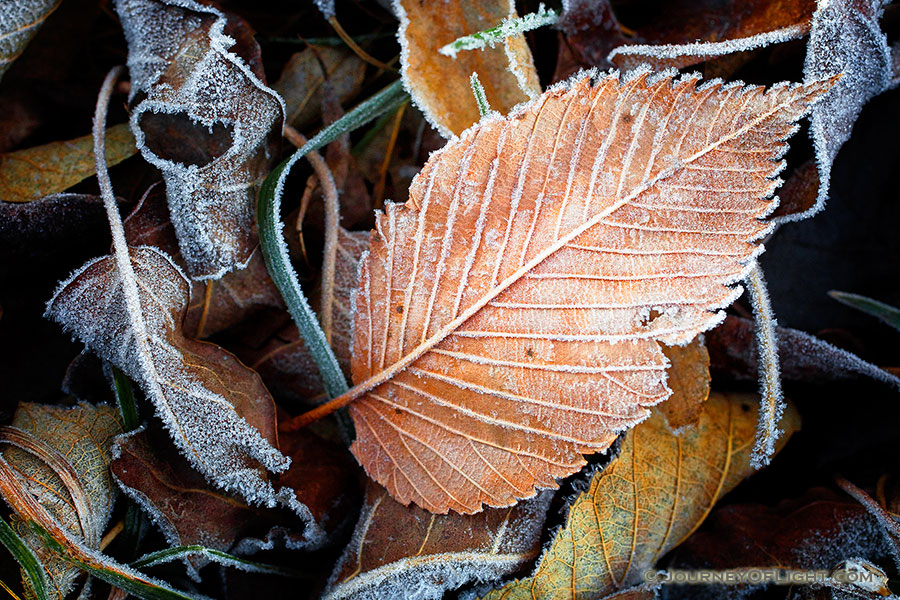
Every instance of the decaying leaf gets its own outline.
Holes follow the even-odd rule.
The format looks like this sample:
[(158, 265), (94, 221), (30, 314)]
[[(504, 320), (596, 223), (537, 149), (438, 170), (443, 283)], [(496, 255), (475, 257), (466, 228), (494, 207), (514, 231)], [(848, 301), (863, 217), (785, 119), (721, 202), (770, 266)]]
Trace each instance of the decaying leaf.
[[(799, 330), (779, 327), (777, 331), (778, 351), (782, 376), (785, 380), (818, 383), (851, 379), (862, 376), (874, 379), (900, 389), (900, 380), (889, 372), (863, 360), (854, 354)], [(708, 334), (707, 338), (712, 368), (717, 374), (744, 381), (756, 380), (758, 376), (758, 350), (753, 340), (753, 323), (749, 320), (729, 315), (722, 325)]]
[[(281, 329), (261, 348), (238, 353), (243, 360), (260, 374), (275, 396), (296, 401), (303, 401), (324, 393), (321, 377), (295, 324), (291, 322)], [(369, 232), (349, 232), (339, 227), (334, 283), (334, 300), (332, 304), (332, 347), (344, 373), (349, 375), (351, 360), (351, 341), (353, 322), (352, 299), (357, 287), (359, 260), (368, 247)]]
[[(277, 472), (286, 470), (290, 461), (278, 452), (273, 402), (258, 375), (243, 365), (232, 355), (215, 345), (186, 338), (180, 327), (189, 298), (189, 282), (166, 255), (152, 247), (145, 246), (128, 250), (136, 281), (130, 282), (120, 272), (115, 257), (102, 257), (89, 262), (62, 283), (48, 305), (47, 314), (74, 334), (91, 350), (120, 369), (140, 385), (183, 454), (208, 480), (225, 489), (237, 492), (252, 502), (270, 505), (275, 504), (275, 492), (265, 475), (265, 469)], [(142, 311), (140, 320), (132, 320), (126, 302), (136, 302)], [(137, 291), (137, 298), (127, 298), (132, 283)]]
[(414, 502), (434, 512), (477, 512), (483, 505), (508, 506), (582, 467), (585, 453), (604, 451), (620, 432), (648, 417), (648, 408), (669, 396), (665, 381), (666, 360), (658, 344), (684, 344), (725, 317), (718, 311), (742, 291), (731, 284), (743, 278), (761, 248), (754, 242), (771, 228), (759, 220), (771, 210), (786, 139), (796, 128), (795, 123), (834, 80), (799, 86), (783, 84), (770, 89), (715, 82), (699, 87), (695, 76), (678, 79), (639, 72), (625, 81), (609, 74), (593, 84), (585, 73), (505, 117), (485, 120), (433, 155), (413, 183), (407, 205), (388, 204), (379, 219), (362, 267), (355, 314), (352, 373), (356, 387), (335, 403), (349, 402), (358, 437), (351, 448), (368, 473), (402, 503)]
[(872, 98), (892, 86), (893, 67), (891, 52), (879, 24), (884, 4), (882, 0), (832, 0), (821, 2), (813, 18), (804, 71), (805, 82), (837, 74), (843, 75), (828, 95), (812, 109), (810, 117), (812, 138), (815, 145), (820, 184), (816, 204), (809, 210), (785, 217), (785, 220), (799, 220), (821, 210), (828, 196), (830, 186), (831, 166), (841, 147), (849, 138), (854, 124), (864, 105)]
[(681, 68), (699, 63), (714, 57), (750, 50), (803, 37), (809, 32), (812, 15), (816, 7), (815, 0), (741, 0), (702, 2), (692, 1), (685, 2), (668, 2), (652, 22), (639, 30), (639, 35), (645, 38), (647, 42), (620, 46), (610, 53), (608, 60), (623, 70), (631, 69), (645, 61), (660, 70), (668, 67)]
[[(187, 309), (182, 327), (186, 336), (201, 339), (207, 338), (239, 322), (264, 308), (282, 308), (283, 304), (280, 294), (269, 276), (259, 251), (255, 251), (245, 269), (225, 274), (220, 280), (191, 281), (190, 302)], [(168, 254), (178, 266), (184, 266), (164, 197), (157, 189), (153, 188), (147, 192), (133, 211), (124, 221), (126, 239), (131, 246), (147, 245), (156, 247)]]
[[(292, 548), (310, 549), (322, 545), (346, 518), (347, 504), (354, 499), (355, 476), (352, 460), (346, 452), (308, 432), (296, 432), (283, 439), (282, 450), (292, 458), (292, 466), (278, 482), (293, 490), (298, 500), (309, 508), (310, 520), (299, 523), (297, 517), (282, 510), (273, 511), (250, 506), (238, 498), (213, 488), (170, 446), (155, 433), (144, 430), (118, 438), (113, 451), (114, 459), (110, 468), (122, 490), (138, 503), (162, 532), (171, 547), (201, 545), (215, 550), (228, 551), (248, 536), (261, 537), (276, 526), (282, 528)], [(203, 555), (184, 559), (190, 575), (199, 581), (197, 571), (209, 562)]]
[[(741, 504), (715, 509), (704, 530), (689, 538), (674, 554), (673, 565), (679, 568), (727, 569), (745, 567), (774, 567), (803, 570), (831, 570), (850, 557), (862, 558), (884, 565), (891, 564), (890, 551), (881, 526), (862, 506), (827, 489), (814, 487), (801, 497), (783, 501), (774, 507), (757, 504)], [(742, 587), (724, 586), (716, 596), (722, 598), (741, 598)], [(823, 596), (834, 599), (849, 596)]]
[(367, 491), (366, 502), (353, 537), (332, 576), (325, 598), (423, 600), (443, 597), (444, 592), (458, 588), (466, 583), (495, 581), (537, 556), (540, 546), (540, 534), (552, 494), (547, 492), (509, 508), (488, 509), (476, 515), (435, 515), (417, 507), (405, 507), (390, 497), (382, 487), (370, 482)]
[(503, 47), (461, 52), (454, 59), (439, 53), (439, 49), (461, 37), (496, 26), (505, 18), (516, 16), (514, 1), (508, 0), (494, 0), (483, 2), (469, 0), (433, 1), (394, 0), (394, 9), (400, 21), (399, 39), (402, 47), (401, 59), (404, 84), (414, 101), (432, 125), (446, 137), (457, 135), (479, 119), (479, 110), (469, 83), (471, 74), (475, 71), (481, 79), (490, 107), (504, 114), (518, 104), (538, 94), (540, 89), (530, 50), (521, 35), (508, 39)]
[[(754, 471), (749, 462), (756, 428), (758, 399), (754, 396), (712, 393), (697, 425), (688, 427), (676, 436), (659, 412), (627, 434), (618, 457), (604, 470), (593, 475), (588, 490), (578, 495), (570, 507), (565, 526), (559, 531), (531, 577), (515, 581), (487, 595), (486, 600), (529, 598), (599, 598), (640, 582), (643, 571), (653, 566), (657, 559), (680, 543), (703, 522), (718, 499)], [(779, 442), (784, 443), (788, 435), (799, 428), (799, 415), (790, 404), (781, 423), (787, 433)]]
[(247, 266), (257, 242), (252, 221), (258, 187), (268, 170), (268, 139), (283, 117), (283, 105), (278, 95), (264, 84), (256, 43), (245, 23), (213, 6), (189, 0), (117, 0), (116, 5), (128, 43), (132, 101), (136, 102), (131, 118), (131, 127), (144, 158), (162, 171), (165, 182), (169, 206), (188, 274), (195, 279), (217, 279), (227, 272)]
[[(55, 142), (45, 145), (0, 155), (0, 200), (7, 202), (28, 202), (61, 192), (95, 174), (94, 156), (92, 150), (92, 137), (90, 135), (63, 142)], [(134, 139), (125, 123), (108, 129), (106, 142), (108, 167), (115, 165), (136, 153)]]
[[(110, 450), (114, 437), (123, 431), (117, 413), (112, 407), (82, 404), (72, 407), (21, 404), (17, 410), (11, 426), (0, 428), (0, 439), (4, 444), (3, 457), (19, 482), (21, 494), (30, 494), (73, 536), (90, 548), (97, 549), (111, 512), (116, 490), (109, 474)], [(62, 599), (73, 590), (80, 571), (51, 551), (20, 516), (13, 515), (13, 525), (37, 555), (47, 572), (50, 597)], [(27, 587), (29, 579), (23, 576), (23, 582)]]
[(3, 3), (0, 7), (0, 79), (14, 61), (20, 56), (29, 42), (49, 15), (57, 8), (61, 0), (17, 0)]
[(271, 87), (283, 97), (286, 108), (286, 122), (300, 130), (310, 125), (322, 112), (325, 82), (331, 87), (331, 91), (339, 102), (344, 103), (357, 93), (362, 85), (366, 65), (361, 59), (347, 49), (316, 46), (294, 54), (286, 64), (278, 81)]

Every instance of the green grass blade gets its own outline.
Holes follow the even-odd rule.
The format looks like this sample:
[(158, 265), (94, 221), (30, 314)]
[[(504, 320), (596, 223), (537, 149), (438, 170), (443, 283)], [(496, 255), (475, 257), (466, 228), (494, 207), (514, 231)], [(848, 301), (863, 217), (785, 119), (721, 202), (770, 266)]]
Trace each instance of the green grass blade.
[(258, 572), (274, 574), (289, 577), (307, 577), (298, 571), (277, 566), (264, 564), (252, 561), (223, 552), (198, 545), (189, 545), (171, 548), (147, 554), (130, 564), (131, 568), (142, 569), (177, 560), (189, 556), (202, 555), (220, 564), (244, 570)]
[(282, 232), (283, 225), (280, 220), (281, 199), (285, 181), (292, 167), (309, 152), (320, 148), (341, 136), (396, 108), (408, 98), (399, 80), (376, 94), (321, 131), (288, 159), (281, 163), (267, 176), (260, 190), (257, 213), (261, 247), (268, 271), (279, 289), (288, 308), (322, 377), (326, 392), (331, 399), (346, 391), (348, 386), (337, 360), (299, 284), (297, 276), (291, 264)]
[(114, 380), (114, 388), (117, 404), (123, 419), (123, 429), (127, 432), (138, 428), (139, 424), (139, 419), (132, 386), (129, 378), (120, 370), (112, 365)]
[(22, 568), (23, 571), (28, 578), (38, 600), (48, 600), (46, 580), (44, 575), (45, 571), (39, 560), (28, 545), (24, 542), (6, 521), (0, 517), (0, 541), (10, 552)]
[(895, 329), (900, 330), (900, 309), (870, 298), (856, 294), (833, 290), (827, 293), (837, 301), (875, 317), (883, 321)]

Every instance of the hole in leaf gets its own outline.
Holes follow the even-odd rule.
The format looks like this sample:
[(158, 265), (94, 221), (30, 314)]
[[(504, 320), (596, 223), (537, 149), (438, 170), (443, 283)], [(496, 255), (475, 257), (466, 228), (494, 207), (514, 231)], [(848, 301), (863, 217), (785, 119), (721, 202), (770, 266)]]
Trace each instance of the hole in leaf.
[(147, 112), (141, 116), (139, 126), (145, 132), (146, 145), (155, 155), (168, 160), (186, 165), (204, 166), (226, 153), (233, 144), (233, 128), (217, 122), (211, 128), (195, 121), (185, 113), (168, 114)]

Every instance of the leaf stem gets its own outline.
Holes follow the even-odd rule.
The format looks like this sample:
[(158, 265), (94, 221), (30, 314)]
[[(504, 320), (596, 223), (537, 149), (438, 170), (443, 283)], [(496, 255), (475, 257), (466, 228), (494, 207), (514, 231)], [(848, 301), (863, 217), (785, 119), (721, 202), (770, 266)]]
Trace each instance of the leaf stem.
[(294, 164), (313, 150), (317, 150), (342, 135), (359, 127), (385, 113), (395, 109), (408, 98), (399, 80), (385, 88), (321, 131), (269, 174), (261, 186), (257, 214), (262, 252), (269, 272), (280, 291), (322, 377), (326, 392), (330, 398), (341, 395), (349, 389), (337, 360), (299, 284), (297, 276), (291, 264), (283, 236), (283, 225), (280, 221), (281, 200), (286, 179)]
[(760, 468), (769, 464), (775, 452), (775, 444), (781, 432), (777, 427), (785, 407), (781, 387), (780, 371), (776, 331), (777, 323), (769, 299), (766, 283), (760, 266), (757, 262), (748, 275), (746, 281), (755, 319), (761, 393), (761, 401), (756, 442), (751, 457), (751, 465), (755, 468)]

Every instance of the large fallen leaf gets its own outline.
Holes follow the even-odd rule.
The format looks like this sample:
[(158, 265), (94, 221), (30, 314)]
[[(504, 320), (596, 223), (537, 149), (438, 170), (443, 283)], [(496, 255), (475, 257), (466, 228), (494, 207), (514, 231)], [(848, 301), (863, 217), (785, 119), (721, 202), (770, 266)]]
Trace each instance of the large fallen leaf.
[[(95, 174), (92, 136), (88, 135), (73, 140), (57, 142), (0, 155), (0, 202), (28, 202), (61, 192)], [(108, 128), (106, 141), (108, 166), (115, 165), (136, 153), (133, 137), (127, 125), (123, 124)]]
[(258, 49), (249, 29), (242, 21), (215, 8), (195, 1), (139, 0), (117, 0), (116, 5), (128, 42), (132, 100), (138, 101), (131, 115), (131, 127), (144, 158), (163, 172), (172, 219), (190, 277), (210, 280), (246, 265), (257, 243), (252, 220), (259, 183), (268, 171), (268, 139), (283, 117), (283, 104), (276, 93), (264, 85)]
[[(123, 431), (116, 411), (113, 407), (82, 404), (72, 407), (61, 407), (30, 404), (20, 404), (10, 427), (0, 428), (0, 441), (9, 445), (3, 449), (3, 457), (22, 483), (22, 492), (31, 494), (57, 520), (88, 547), (97, 549), (111, 512), (116, 490), (109, 474), (110, 450), (114, 437)], [(50, 597), (63, 598), (72, 591), (80, 571), (51, 551), (21, 517), (14, 515), (13, 526), (33, 550), (46, 570)], [(23, 583), (30, 581), (23, 573)]]
[[(570, 508), (564, 527), (559, 531), (531, 577), (515, 581), (487, 595), (486, 600), (529, 598), (598, 598), (639, 583), (644, 570), (651, 568), (657, 559), (676, 546), (701, 524), (717, 501), (753, 471), (749, 461), (756, 430), (758, 401), (755, 396), (712, 393), (698, 423), (675, 435), (658, 412), (626, 435), (620, 454), (607, 468), (593, 476), (589, 488), (575, 499)], [(799, 428), (799, 416), (791, 404), (780, 424), (786, 432), (778, 445), (783, 445), (791, 433)]]
[(548, 492), (510, 508), (488, 509), (477, 515), (434, 515), (418, 507), (405, 507), (390, 497), (382, 486), (369, 482), (366, 502), (352, 539), (336, 567), (325, 595), (330, 600), (354, 598), (422, 600), (443, 597), (444, 593), (473, 581), (484, 582), (495, 581), (536, 557), (540, 548), (540, 535), (552, 495)]
[(29, 42), (49, 15), (57, 8), (61, 0), (16, 0), (0, 4), (0, 79), (14, 61), (20, 56)]
[[(439, 49), (461, 37), (497, 26), (504, 18), (516, 16), (514, 2), (510, 0), (492, 0), (488, 2), (468, 0), (436, 1), (394, 0), (394, 9), (400, 21), (399, 39), (402, 47), (401, 57), (403, 81), (413, 100), (433, 126), (446, 137), (457, 135), (479, 119), (479, 110), (470, 85), (470, 78), (473, 72), (477, 73), (484, 88), (490, 106), (504, 114), (518, 104), (539, 93), (540, 88), (530, 51), (522, 35), (507, 39), (503, 47), (461, 52), (454, 59), (439, 53)], [(511, 67), (510, 62), (515, 62), (515, 71)]]
[(414, 502), (434, 512), (477, 512), (483, 505), (508, 506), (578, 470), (584, 463), (583, 454), (605, 450), (620, 432), (648, 417), (648, 408), (670, 395), (665, 383), (666, 361), (658, 342), (681, 345), (725, 318), (720, 311), (742, 291), (731, 284), (743, 278), (760, 248), (754, 241), (771, 229), (758, 219), (771, 210), (786, 139), (811, 102), (831, 86), (831, 80), (800, 86), (781, 84), (770, 89), (713, 83), (697, 88), (698, 78), (649, 77), (645, 71), (626, 81), (607, 75), (595, 84), (584, 74), (506, 117), (485, 120), (433, 155), (413, 183), (407, 205), (388, 204), (380, 216), (362, 267), (355, 311), (352, 374), (356, 387), (333, 404), (349, 403), (358, 436), (351, 449), (369, 474), (402, 503)]
[[(239, 493), (252, 502), (273, 505), (275, 501), (274, 489), (266, 479), (265, 469), (277, 472), (287, 469), (290, 461), (278, 452), (273, 402), (258, 375), (243, 365), (232, 355), (215, 345), (186, 338), (180, 327), (189, 298), (189, 282), (169, 257), (151, 246), (129, 249), (135, 280), (130, 282), (120, 271), (115, 257), (107, 256), (90, 261), (61, 284), (47, 308), (47, 314), (74, 334), (91, 350), (120, 369), (139, 384), (181, 451), (208, 480), (225, 489)], [(131, 317), (127, 302), (136, 302), (141, 311), (139, 320)], [(128, 298), (131, 289), (136, 290), (136, 298)]]

